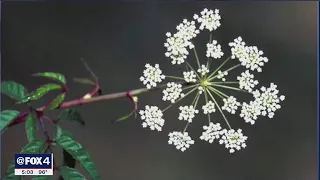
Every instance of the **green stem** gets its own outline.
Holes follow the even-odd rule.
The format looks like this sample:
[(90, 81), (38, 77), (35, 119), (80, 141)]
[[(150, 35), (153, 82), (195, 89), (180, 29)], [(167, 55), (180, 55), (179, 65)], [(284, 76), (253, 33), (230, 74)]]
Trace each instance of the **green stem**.
[(169, 108), (183, 99), (193, 92), (198, 88), (196, 87), (194, 88), (188, 92), (182, 97), (178, 99), (178, 100), (173, 103), (172, 103), (162, 110), (162, 112), (164, 112), (169, 109)]
[[(241, 64), (236, 64), (238, 65), (233, 66), (230, 68), (224, 71), (224, 72), (228, 72), (236, 68), (241, 66)], [(216, 75), (212, 77), (207, 78), (210, 80), (208, 81), (210, 81), (216, 78), (218, 75)], [(214, 74), (213, 72), (212, 75)]]
[(240, 82), (236, 81), (224, 81), (226, 82), (220, 81), (222, 82), (211, 82), (211, 84), (237, 84)]
[(242, 89), (229, 86), (222, 85), (216, 84), (212, 84), (211, 86), (221, 87), (222, 88), (234, 90), (243, 92), (247, 92), (248, 91), (242, 90)]
[(208, 89), (209, 89), (219, 96), (219, 97), (223, 99), (224, 97), (228, 98), (229, 96), (215, 88), (211, 87), (208, 87)]
[(212, 95), (210, 91), (208, 89), (207, 91), (209, 95), (212, 99), (216, 105), (218, 109), (222, 115), (225, 121), (229, 128), (230, 129), (232, 129), (227, 119), (224, 114), (219, 105), (215, 99)]
[(200, 60), (199, 60), (197, 52), (195, 46), (193, 49), (196, 59), (199, 69), (201, 67), (200, 64)]
[[(207, 105), (208, 102), (208, 98), (207, 91), (204, 91), (205, 95), (204, 93), (205, 97), (205, 101)], [(211, 121), (210, 118), (210, 113), (208, 113), (208, 117), (209, 125)]]
[(208, 76), (208, 80), (209, 79), (217, 72), (231, 59), (231, 56), (229, 56), (216, 70)]
[(165, 75), (165, 77), (173, 79), (184, 80), (184, 78), (180, 77), (173, 76), (169, 76)]
[(200, 79), (202, 78), (198, 75), (198, 72), (194, 70), (192, 66), (186, 61), (185, 61), (188, 67), (195, 73), (199, 80)]

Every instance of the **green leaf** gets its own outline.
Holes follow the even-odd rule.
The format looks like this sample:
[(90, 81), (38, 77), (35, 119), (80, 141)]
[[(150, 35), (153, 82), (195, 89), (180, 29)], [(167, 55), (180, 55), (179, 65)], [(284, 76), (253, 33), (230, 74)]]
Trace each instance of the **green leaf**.
[(2, 127), (0, 127), (1, 133), (17, 116), (21, 113), (15, 110), (5, 110), (0, 112), (2, 113), (0, 114), (1, 118), (0, 126)]
[(58, 95), (52, 102), (48, 108), (51, 110), (58, 108), (64, 100), (65, 98), (65, 93), (61, 93), (63, 94)]
[[(45, 141), (35, 141), (31, 142), (24, 147), (20, 153), (24, 154), (35, 153), (41, 153), (41, 151), (45, 144)], [(21, 176), (15, 176), (14, 173), (14, 169), (15, 163), (13, 162), (8, 168), (6, 174), (3, 179), (4, 180), (20, 180), (21, 178)]]
[(100, 179), (100, 176), (88, 152), (83, 148), (81, 144), (80, 144), (74, 140), (69, 136), (69, 133), (64, 133), (64, 132), (60, 130), (60, 132), (61, 132), (59, 136), (56, 140), (59, 145), (65, 150), (72, 155), (73, 158), (76, 159), (87, 172), (89, 175), (93, 180)]
[(74, 108), (70, 108), (65, 110), (58, 116), (57, 120), (62, 121), (60, 120), (65, 120), (76, 121), (83, 125), (85, 125), (85, 123), (80, 113)]
[(87, 78), (73, 78), (74, 81), (78, 83), (92, 85), (94, 86), (95, 84), (93, 81)]
[(41, 153), (43, 148), (44, 148), (46, 143), (44, 142), (46, 141), (40, 140), (37, 140), (33, 141), (28, 144), (22, 149), (21, 153), (25, 154), (34, 153)]
[(67, 136), (72, 138), (72, 133), (71, 133), (68, 131), (64, 130), (59, 126), (57, 124), (56, 128), (57, 132), (55, 138), (54, 139), (55, 141), (63, 136)]
[(28, 141), (31, 142), (35, 140), (36, 140), (37, 124), (37, 120), (33, 113), (29, 113), (29, 114), (26, 119), (26, 123), (25, 125), (26, 129), (26, 133)]
[(66, 80), (65, 76), (59, 73), (51, 72), (42, 72), (40, 73), (36, 73), (32, 75), (36, 76), (40, 76), (55, 80), (62, 83), (62, 84), (66, 84)]
[(61, 89), (61, 86), (59, 84), (55, 84), (49, 83), (51, 84), (46, 84), (40, 87), (36, 90), (32, 92), (26, 96), (21, 100), (18, 103), (18, 104), (23, 103), (28, 103), (28, 102), (40, 99), (42, 97), (50, 91), (54, 90)]
[(67, 180), (67, 179), (82, 180), (86, 180), (86, 178), (82, 175), (81, 175), (79, 171), (73, 168), (68, 167), (64, 166), (62, 166), (59, 168), (60, 172), (60, 173), (63, 178)]
[(13, 81), (3, 81), (5, 82), (1, 82), (1, 93), (2, 93), (17, 101), (18, 101), (25, 97), (27, 92), (24, 86)]
[(47, 180), (51, 179), (52, 176), (46, 175), (39, 175), (35, 177), (31, 180)]

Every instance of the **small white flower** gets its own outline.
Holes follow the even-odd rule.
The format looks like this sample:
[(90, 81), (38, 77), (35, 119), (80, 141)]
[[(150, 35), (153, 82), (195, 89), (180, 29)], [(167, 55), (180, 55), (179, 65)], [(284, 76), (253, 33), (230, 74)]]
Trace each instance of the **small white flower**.
[(162, 73), (162, 72), (159, 67), (159, 64), (155, 64), (155, 66), (154, 67), (149, 64), (146, 64), (145, 67), (146, 68), (143, 72), (143, 76), (140, 77), (140, 81), (142, 81), (144, 85), (146, 85), (147, 88), (150, 89), (157, 86), (157, 83), (163, 82), (161, 81), (166, 78), (165, 77)]
[(142, 124), (143, 128), (149, 127), (152, 130), (156, 130), (161, 131), (165, 121), (162, 117), (163, 117), (163, 114), (161, 110), (156, 106), (147, 106), (149, 105), (145, 106), (145, 110), (140, 110), (139, 114), (141, 115), (141, 119), (145, 121)]
[(247, 123), (251, 123), (249, 124), (254, 125), (256, 120), (257, 120), (258, 116), (261, 115), (261, 108), (260, 104), (255, 101), (252, 101), (248, 104), (244, 102), (242, 105), (241, 114), (240, 112), (240, 117), (242, 117), (245, 121)]
[(194, 140), (192, 140), (190, 136), (189, 137), (188, 132), (183, 132), (185, 133), (175, 131), (170, 133), (169, 132), (169, 137), (168, 144), (172, 144), (177, 147), (175, 148), (184, 152), (188, 147), (189, 149), (190, 145), (194, 144)]
[(263, 53), (263, 51), (259, 50), (258, 49), (256, 46), (249, 46), (245, 47), (245, 55), (246, 56), (239, 58), (239, 62), (240, 60), (242, 66), (244, 66), (249, 69), (253, 71), (256, 70), (257, 72), (261, 72), (262, 70), (262, 68), (260, 67), (264, 66), (265, 63), (268, 62), (268, 58), (264, 57), (262, 57)]
[(225, 144), (225, 148), (229, 149), (230, 154), (235, 152), (235, 150), (240, 150), (246, 147), (246, 143), (245, 143), (247, 139), (247, 136), (244, 136), (241, 129), (239, 129), (236, 131), (233, 129), (228, 130), (224, 129), (223, 131), (222, 129), (222, 134), (223, 134), (219, 142), (221, 144)]
[(228, 74), (228, 72), (227, 71), (221, 72), (223, 71), (218, 71), (218, 73), (217, 78), (223, 80), (221, 81), (226, 81), (225, 75), (226, 77)]
[(239, 82), (239, 88), (241, 89), (248, 90), (248, 92), (252, 92), (252, 90), (258, 83), (258, 81), (253, 79), (254, 77), (254, 75), (252, 74), (250, 74), (249, 70), (245, 70), (247, 71), (241, 73), (241, 76), (238, 76), (237, 79)]
[(205, 114), (210, 114), (216, 111), (215, 106), (215, 104), (210, 100), (211, 101), (207, 101), (209, 102), (207, 103), (202, 107), (204, 115)]
[(201, 67), (196, 71), (202, 75), (207, 75), (205, 74), (209, 73), (209, 69), (205, 66), (207, 65), (201, 65)]
[(256, 98), (255, 100), (261, 107), (261, 114), (264, 116), (268, 115), (269, 118), (273, 118), (274, 114), (276, 110), (281, 108), (280, 101), (282, 101), (286, 98), (285, 97), (284, 95), (278, 95), (279, 91), (274, 83), (270, 83), (270, 87), (268, 88), (264, 87), (261, 87), (260, 91), (257, 90), (253, 92), (254, 97)]
[(163, 98), (161, 98), (165, 101), (171, 101), (171, 103), (174, 103), (179, 97), (183, 97), (185, 95), (182, 92), (182, 86), (183, 85), (179, 84), (173, 82), (169, 82), (168, 84), (167, 82), (167, 88), (163, 90)]
[(180, 106), (179, 109), (181, 112), (180, 111), (179, 115), (178, 119), (180, 120), (184, 120), (187, 121), (191, 123), (193, 118), (196, 116), (194, 115), (199, 113), (199, 111), (193, 108), (195, 107), (192, 106)]
[(246, 53), (245, 43), (242, 39), (242, 37), (237, 37), (239, 38), (234, 39), (234, 42), (230, 42), (229, 45), (231, 48), (231, 59), (239, 58), (238, 59), (245, 57)]
[(211, 57), (215, 59), (221, 58), (224, 54), (221, 49), (221, 45), (216, 43), (218, 42), (215, 40), (213, 40), (212, 43), (207, 43), (207, 48), (206, 55), (207, 57)]
[(176, 27), (177, 31), (177, 35), (178, 34), (186, 40), (188, 41), (197, 36), (198, 33), (199, 35), (199, 30), (196, 28), (195, 23), (194, 21), (189, 21), (186, 19), (184, 19), (182, 23), (181, 23)]
[(184, 80), (187, 82), (196, 82), (197, 78), (196, 80), (196, 75), (194, 71), (190, 71), (188, 72), (183, 72)]
[(220, 130), (222, 129), (220, 125), (220, 123), (215, 124), (211, 122), (210, 122), (209, 126), (203, 126), (204, 131), (205, 130), (200, 137), (201, 140), (204, 140), (210, 142), (208, 143), (213, 143), (213, 142), (215, 139), (219, 139), (221, 134)]
[(201, 14), (201, 17), (200, 17), (196, 14), (194, 15), (194, 19), (201, 23), (200, 27), (200, 30), (207, 29), (210, 31), (215, 30), (219, 27), (221, 26), (220, 19), (221, 21), (221, 16), (219, 14), (219, 10), (217, 9), (214, 10), (216, 11), (210, 10), (209, 10), (205, 8), (200, 14)]
[(235, 113), (238, 108), (239, 105), (240, 107), (240, 103), (236, 101), (236, 98), (232, 96), (229, 96), (228, 99), (223, 99), (224, 103), (224, 104), (221, 108), (222, 110), (226, 110), (228, 112), (232, 114), (236, 114)]

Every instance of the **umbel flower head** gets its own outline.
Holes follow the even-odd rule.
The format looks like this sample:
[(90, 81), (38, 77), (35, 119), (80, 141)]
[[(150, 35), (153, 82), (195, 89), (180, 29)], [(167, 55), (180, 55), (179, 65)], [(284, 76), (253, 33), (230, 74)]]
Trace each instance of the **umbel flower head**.
[[(218, 9), (212, 10), (204, 9), (199, 15), (195, 14), (192, 20), (183, 19), (181, 23), (177, 26), (174, 33), (170, 32), (166, 33), (166, 41), (164, 45), (166, 49), (165, 55), (171, 62), (172, 66), (179, 66), (187, 68), (177, 76), (163, 74), (158, 64), (153, 65), (147, 64), (140, 80), (148, 89), (158, 87), (159, 83), (165, 80), (168, 82), (162, 84), (160, 88), (164, 86), (162, 100), (170, 104), (166, 107), (162, 108), (152, 105), (147, 105), (144, 110), (140, 110), (140, 113), (143, 127), (153, 130), (161, 131), (165, 121), (163, 117), (164, 112), (175, 105), (178, 112), (177, 117), (170, 117), (170, 121), (175, 118), (186, 123), (182, 130), (170, 132), (168, 143), (174, 146), (181, 151), (186, 150), (196, 142), (189, 134), (187, 130), (190, 123), (194, 122), (196, 116), (200, 113), (206, 114), (208, 121), (203, 127), (203, 131), (199, 139), (210, 143), (217, 142), (225, 147), (231, 154), (246, 147), (246, 142), (248, 138), (240, 128), (233, 129), (227, 118), (227, 113), (231, 115), (238, 114), (243, 120), (243, 122), (254, 125), (260, 116), (265, 116), (269, 118), (273, 118), (277, 110), (281, 108), (280, 104), (286, 97), (280, 94), (277, 85), (270, 83), (268, 88), (264, 86), (257, 88), (259, 82), (255, 78), (254, 73), (261, 73), (264, 65), (268, 62), (268, 58), (264, 57), (263, 51), (257, 48), (257, 46), (249, 45), (240, 37), (233, 38), (233, 40), (228, 43), (230, 50), (223, 50), (214, 33), (221, 25), (220, 23), (221, 17)], [(209, 33), (208, 36), (209, 41), (205, 42), (206, 49), (201, 51), (206, 57), (205, 59), (200, 59), (192, 40), (200, 33)], [(239, 91), (251, 96), (252, 100), (248, 102), (241, 102), (241, 97), (232, 94), (233, 91)], [(230, 77), (229, 72), (237, 68), (241, 68), (245, 69), (235, 77)], [(181, 101), (188, 96), (193, 96), (193, 102), (187, 102)], [(216, 67), (211, 67), (212, 61), (216, 61), (221, 64)], [(189, 53), (194, 53), (194, 58), (189, 58)], [(217, 114), (213, 122), (211, 117)]]

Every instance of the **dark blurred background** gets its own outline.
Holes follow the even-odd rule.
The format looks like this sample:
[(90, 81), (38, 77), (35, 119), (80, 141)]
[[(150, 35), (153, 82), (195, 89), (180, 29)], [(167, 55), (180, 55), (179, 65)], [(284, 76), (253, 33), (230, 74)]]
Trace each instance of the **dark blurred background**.
[[(224, 47), (224, 53), (228, 55), (227, 43), (241, 35), (248, 44), (259, 46), (270, 60), (258, 76), (262, 86), (274, 81), (278, 86), (281, 94), (286, 95), (286, 99), (272, 120), (261, 117), (254, 126), (247, 124), (238, 116), (228, 115), (229, 122), (236, 128), (242, 128), (249, 137), (246, 149), (230, 155), (225, 148), (217, 143), (209, 144), (198, 140), (203, 125), (207, 123), (206, 117), (199, 116), (189, 128), (190, 135), (196, 140), (195, 145), (183, 153), (178, 151), (171, 145), (167, 144), (168, 132), (183, 129), (184, 123), (177, 121), (178, 113), (176, 107), (165, 112), (166, 124), (161, 133), (142, 129), (140, 119), (132, 119), (115, 125), (109, 122), (131, 111), (132, 106), (127, 99), (121, 99), (87, 105), (79, 108), (86, 122), (85, 128), (75, 123), (63, 123), (63, 127), (74, 133), (74, 137), (90, 152), (104, 180), (253, 180), (317, 180), (317, 30), (317, 2), (215, 2), (161, 3), (157, 2), (143, 3), (68, 3), (63, 4), (49, 3), (32, 3), (4, 2), (2, 6), (2, 61), (1, 72), (2, 80), (13, 80), (23, 84), (31, 91), (48, 80), (31, 76), (32, 72), (51, 71), (64, 73), (68, 78), (70, 92), (67, 99), (73, 99), (83, 95), (91, 88), (72, 82), (71, 77), (89, 77), (80, 59), (84, 58), (99, 78), (104, 94), (143, 87), (139, 79), (146, 63), (159, 63), (166, 74), (178, 75), (176, 67), (172, 67), (169, 60), (164, 55), (165, 32), (175, 32), (175, 26), (185, 18), (191, 19), (194, 13), (199, 13), (203, 8), (220, 9), (223, 24), (213, 35)], [(18, 125), (5, 132), (2, 137), (1, 156), (1, 170), (3, 174), (16, 153), (27, 143), (23, 125)], [(142, 108), (147, 104), (165, 107), (167, 103), (161, 102), (161, 91), (141, 95), (139, 103)], [(12, 101), (2, 96), (2, 109), (12, 108)], [(52, 112), (49, 117), (57, 116), (60, 112)], [(45, 96), (47, 100), (56, 94)], [(217, 119), (222, 120), (221, 116), (217, 113)], [(47, 101), (43, 100), (38, 105)]]

